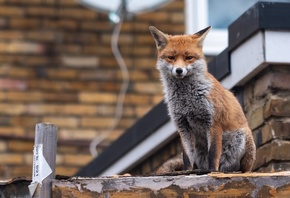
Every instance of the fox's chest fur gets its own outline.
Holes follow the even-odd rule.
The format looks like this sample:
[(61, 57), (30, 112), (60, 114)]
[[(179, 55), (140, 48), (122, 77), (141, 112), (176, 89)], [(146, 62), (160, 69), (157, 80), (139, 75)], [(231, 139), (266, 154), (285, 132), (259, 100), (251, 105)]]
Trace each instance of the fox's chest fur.
[[(194, 75), (181, 79), (177, 79), (172, 76), (165, 75), (162, 79), (164, 86), (165, 101), (167, 102), (169, 113), (170, 115), (176, 123), (181, 123), (177, 125), (183, 125), (189, 127), (193, 130), (200, 127), (204, 128), (203, 132), (204, 131), (208, 130), (211, 124), (214, 111), (213, 105), (211, 103), (208, 99), (208, 96), (212, 86), (211, 82), (200, 75)], [(194, 128), (191, 123), (194, 123)]]
[(178, 79), (164, 71), (158, 66), (161, 73), (161, 79), (163, 83), (164, 90), (165, 100), (168, 106), (168, 110), (170, 115), (180, 132), (190, 132), (189, 137), (194, 141), (194, 145), (196, 152), (195, 158), (197, 163), (202, 164), (207, 164), (208, 148), (208, 140), (210, 128), (213, 120), (214, 106), (208, 98), (208, 96), (212, 87), (212, 82), (204, 76), (203, 71), (198, 71), (193, 75), (186, 77), (182, 79)]

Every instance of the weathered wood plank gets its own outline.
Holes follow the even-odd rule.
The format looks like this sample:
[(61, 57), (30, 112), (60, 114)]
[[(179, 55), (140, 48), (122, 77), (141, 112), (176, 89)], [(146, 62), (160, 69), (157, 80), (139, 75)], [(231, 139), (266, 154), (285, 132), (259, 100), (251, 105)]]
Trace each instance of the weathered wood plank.
[(190, 175), (168, 176), (129, 177), (111, 178), (113, 177), (91, 178), (73, 178), (66, 180), (54, 180), (52, 186), (52, 194), (54, 198), (77, 197), (108, 197), (112, 198), (116, 197), (120, 198), (135, 197), (220, 197), (290, 197), (290, 172), (280, 172), (276, 173), (256, 173), (234, 174), (213, 173), (206, 175)]

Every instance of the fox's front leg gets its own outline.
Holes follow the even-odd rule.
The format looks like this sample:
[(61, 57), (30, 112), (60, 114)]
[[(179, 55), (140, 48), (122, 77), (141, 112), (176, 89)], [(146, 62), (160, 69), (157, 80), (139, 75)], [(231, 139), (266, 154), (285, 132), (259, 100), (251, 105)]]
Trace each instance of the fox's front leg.
[(180, 130), (178, 132), (180, 136), (182, 145), (183, 147), (183, 156), (184, 170), (193, 170), (194, 164), (194, 140), (195, 142), (193, 135), (187, 132), (184, 132)]
[(209, 144), (209, 151), (208, 156), (209, 166), (209, 170), (217, 172), (219, 169), (220, 160), (222, 152), (222, 129), (221, 129), (218, 127), (212, 127), (210, 131), (210, 137), (208, 138)]

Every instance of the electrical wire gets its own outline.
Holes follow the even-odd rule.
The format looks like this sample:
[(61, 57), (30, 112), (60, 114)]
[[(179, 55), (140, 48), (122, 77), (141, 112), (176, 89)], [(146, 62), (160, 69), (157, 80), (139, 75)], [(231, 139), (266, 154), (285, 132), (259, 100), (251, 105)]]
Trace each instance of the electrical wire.
[(128, 89), (129, 83), (129, 73), (125, 62), (121, 54), (118, 46), (118, 42), (121, 29), (123, 22), (123, 18), (125, 18), (121, 16), (119, 21), (114, 27), (111, 39), (111, 48), (114, 56), (118, 64), (122, 74), (122, 85), (117, 98), (116, 110), (113, 122), (112, 123), (105, 131), (101, 132), (101, 134), (93, 139), (90, 144), (90, 152), (93, 157), (97, 157), (98, 155), (97, 149), (96, 149), (99, 144), (110, 135), (117, 126), (119, 123), (123, 113), (124, 100)]

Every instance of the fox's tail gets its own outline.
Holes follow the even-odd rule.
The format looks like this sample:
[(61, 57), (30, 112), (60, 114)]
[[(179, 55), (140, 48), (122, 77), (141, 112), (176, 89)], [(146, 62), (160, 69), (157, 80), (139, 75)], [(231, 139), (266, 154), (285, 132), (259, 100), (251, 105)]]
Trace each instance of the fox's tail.
[(175, 157), (170, 159), (165, 162), (157, 169), (156, 174), (161, 174), (168, 173), (176, 171), (180, 171), (183, 170), (183, 161), (182, 154), (180, 154)]

